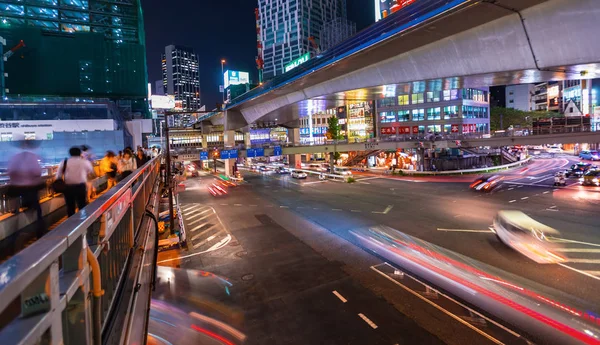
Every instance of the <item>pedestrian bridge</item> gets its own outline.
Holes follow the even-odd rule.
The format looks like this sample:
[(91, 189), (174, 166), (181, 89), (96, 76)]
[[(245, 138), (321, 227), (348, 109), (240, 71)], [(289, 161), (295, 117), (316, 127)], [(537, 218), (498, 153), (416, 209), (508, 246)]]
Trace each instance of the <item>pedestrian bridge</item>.
[(475, 87), (580, 78), (597, 78), (600, 71), (597, 62), (600, 55), (600, 46), (589, 43), (588, 33), (600, 31), (600, 9), (596, 0), (454, 0), (420, 0), (370, 27), (348, 40), (291, 71), (235, 99), (226, 112), (228, 129), (237, 129), (259, 121), (265, 121), (289, 124), (312, 111), (336, 107), (340, 102), (376, 99), (382, 96), (384, 88), (401, 90), (408, 83), (416, 81), (440, 81), (444, 88)]

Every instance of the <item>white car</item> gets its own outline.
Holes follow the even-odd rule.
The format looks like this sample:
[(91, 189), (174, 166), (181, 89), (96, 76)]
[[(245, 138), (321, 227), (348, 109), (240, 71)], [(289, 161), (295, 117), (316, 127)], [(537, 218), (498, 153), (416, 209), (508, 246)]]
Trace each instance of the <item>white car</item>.
[(547, 147), (546, 151), (549, 153), (563, 153), (563, 151), (561, 147), (557, 145), (554, 145)]
[(308, 175), (304, 172), (300, 171), (294, 171), (291, 173), (291, 177), (297, 179), (306, 179)]
[(494, 220), (493, 225), (496, 235), (501, 242), (517, 251), (532, 260), (538, 263), (558, 263), (563, 262), (567, 259), (560, 254), (560, 245), (552, 239), (559, 237), (560, 233), (556, 230), (550, 227), (540, 223), (520, 211), (499, 211), (497, 216)]
[(334, 169), (334, 173), (337, 174), (344, 176), (351, 176), (352, 174), (352, 172), (350, 168), (348, 167), (335, 167)]

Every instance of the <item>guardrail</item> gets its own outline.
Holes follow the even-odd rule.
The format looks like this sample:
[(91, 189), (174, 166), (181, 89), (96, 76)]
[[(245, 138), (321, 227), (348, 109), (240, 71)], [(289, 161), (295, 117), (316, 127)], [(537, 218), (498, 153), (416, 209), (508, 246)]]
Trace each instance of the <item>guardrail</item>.
[(158, 211), (160, 164), (161, 157), (156, 157), (38, 241), (0, 265), (0, 339), (6, 344), (110, 344), (145, 343), (147, 319), (156, 258), (157, 225), (152, 224)]
[(354, 177), (351, 175), (347, 175), (331, 174), (323, 172), (316, 171), (310, 170), (293, 168), (289, 168), (290, 172), (294, 171), (298, 171), (307, 173), (308, 174), (320, 175), (333, 179), (338, 179), (345, 180), (350, 177)]
[(515, 335), (527, 338), (528, 343), (565, 345), (576, 344), (600, 344), (600, 321), (594, 313), (586, 311), (595, 308), (580, 305), (581, 301), (561, 293), (557, 293), (526, 279), (517, 277), (501, 270), (408, 235), (386, 226), (378, 226), (367, 229), (356, 229), (351, 231), (361, 245), (372, 251), (389, 262), (425, 280), (428, 284), (447, 293), (471, 306), (478, 308), (502, 323), (506, 327), (519, 332)]
[(527, 159), (513, 163), (505, 165), (489, 167), (485, 168), (469, 169), (461, 170), (439, 171), (417, 171), (413, 170), (399, 169), (403, 174), (410, 175), (459, 175), (477, 173), (484, 173), (494, 171), (502, 170), (506, 170), (527, 164), (532, 160), (532, 157), (528, 157)]

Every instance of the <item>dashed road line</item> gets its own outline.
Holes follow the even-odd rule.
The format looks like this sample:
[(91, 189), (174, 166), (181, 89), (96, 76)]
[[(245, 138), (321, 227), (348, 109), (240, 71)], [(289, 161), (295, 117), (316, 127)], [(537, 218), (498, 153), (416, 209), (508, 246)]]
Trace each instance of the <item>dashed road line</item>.
[(332, 209), (332, 211), (342, 211), (342, 209)]
[(478, 230), (460, 229), (453, 229), (437, 228), (437, 231), (448, 232), (458, 232), (477, 233), (493, 233), (493, 231), (489, 230)]
[(243, 205), (241, 204), (233, 204), (233, 206), (239, 207)]
[(521, 200), (525, 200), (529, 199), (529, 197), (522, 197)]
[(332, 293), (339, 299), (344, 303), (348, 302), (347, 301), (347, 299), (343, 297), (340, 293), (335, 290), (333, 290)]
[(351, 212), (358, 213), (363, 212), (360, 210), (351, 210)]
[(549, 191), (544, 191), (543, 194), (547, 194), (551, 192)]
[(282, 206), (284, 205), (280, 206), (280, 208), (285, 208), (286, 209), (290, 207), (286, 206)]
[(509, 203), (513, 203), (517, 201), (518, 200), (513, 200), (509, 201)]
[(361, 313), (359, 313), (358, 316), (362, 319), (370, 326), (374, 329), (376, 329), (379, 327), (376, 324), (363, 314)]

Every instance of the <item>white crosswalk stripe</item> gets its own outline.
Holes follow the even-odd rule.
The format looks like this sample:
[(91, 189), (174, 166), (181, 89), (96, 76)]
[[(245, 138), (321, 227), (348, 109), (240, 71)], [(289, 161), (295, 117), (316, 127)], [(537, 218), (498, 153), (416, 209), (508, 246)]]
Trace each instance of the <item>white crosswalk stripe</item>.
[[(231, 241), (231, 236), (227, 231), (225, 227), (220, 220), (216, 212), (212, 207), (199, 204), (187, 204), (180, 207), (182, 214), (186, 231), (188, 235), (188, 245), (198, 253), (204, 253), (221, 248)], [(215, 242), (222, 245), (215, 246)]]

